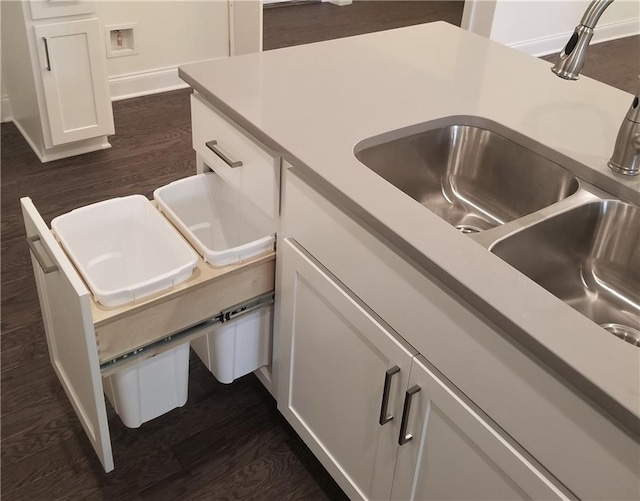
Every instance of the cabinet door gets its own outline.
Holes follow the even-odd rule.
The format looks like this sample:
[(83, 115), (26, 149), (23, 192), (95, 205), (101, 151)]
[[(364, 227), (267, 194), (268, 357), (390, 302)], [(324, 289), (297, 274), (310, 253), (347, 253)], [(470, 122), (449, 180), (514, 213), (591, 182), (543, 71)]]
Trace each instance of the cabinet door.
[(109, 431), (95, 336), (91, 312), (89, 292), (29, 198), (22, 198), (21, 202), (26, 232), (32, 248), (32, 261), (44, 324), (51, 363), (92, 445), (106, 472), (114, 469)]
[(476, 500), (557, 499), (568, 499), (564, 492), (541, 472), (522, 454), (507, 441), (435, 373), (421, 357), (416, 357), (412, 365), (409, 386), (406, 394), (402, 420), (405, 425), (397, 438), (399, 442), (405, 442), (399, 448), (397, 465), (393, 485), (392, 499), (403, 500), (450, 500), (472, 499)]
[(380, 320), (334, 278), (301, 249), (295, 242), (285, 239), (280, 254), (282, 270), (279, 389), (279, 409), (351, 499), (389, 499), (397, 449), (402, 394), (407, 384), (412, 355)]
[(49, 128), (52, 146), (115, 133), (100, 30), (98, 18), (91, 19), (35, 26), (35, 31)]

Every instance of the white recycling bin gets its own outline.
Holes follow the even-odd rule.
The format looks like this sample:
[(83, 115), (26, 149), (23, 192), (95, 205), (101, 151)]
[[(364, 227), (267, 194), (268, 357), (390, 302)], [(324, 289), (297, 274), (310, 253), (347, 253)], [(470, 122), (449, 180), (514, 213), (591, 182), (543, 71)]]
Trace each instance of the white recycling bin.
[[(133, 195), (104, 201), (79, 208), (52, 220), (52, 227), (65, 250), (86, 282), (96, 301), (108, 307), (114, 307), (138, 301), (148, 296), (170, 288), (190, 277), (198, 262), (197, 254), (145, 196)], [(189, 344), (186, 343), (135, 364), (103, 379), (104, 392), (125, 425), (134, 428), (186, 403), (188, 392)]]
[[(274, 222), (242, 194), (214, 173), (210, 172), (183, 179), (157, 189), (154, 193), (159, 208), (201, 255), (210, 266), (225, 266), (235, 264), (273, 251), (275, 247)], [(272, 326), (272, 307), (263, 307), (230, 322), (213, 327), (208, 334), (191, 342), (192, 349), (220, 382), (230, 383), (235, 379), (268, 364), (271, 358)]]

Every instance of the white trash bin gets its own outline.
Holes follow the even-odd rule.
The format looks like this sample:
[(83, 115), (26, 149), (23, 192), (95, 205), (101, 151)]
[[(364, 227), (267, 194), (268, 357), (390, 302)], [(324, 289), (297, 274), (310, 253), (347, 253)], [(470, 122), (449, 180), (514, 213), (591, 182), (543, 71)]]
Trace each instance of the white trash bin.
[[(160, 209), (200, 254), (206, 262), (213, 266), (226, 266), (241, 262), (273, 251), (275, 247), (275, 223), (257, 207), (249, 202), (243, 194), (236, 190), (214, 173), (210, 172), (183, 179), (157, 189), (153, 194)], [(230, 383), (235, 379), (268, 364), (271, 358), (272, 326), (272, 307), (263, 307), (226, 324), (213, 327), (210, 333), (191, 342), (191, 346), (202, 361), (221, 383)]]
[(184, 406), (188, 397), (189, 343), (185, 343), (167, 351), (133, 365), (103, 379), (104, 392), (116, 412), (127, 427), (132, 428), (138, 428), (144, 423), (162, 415), (178, 407)]
[(191, 342), (191, 347), (204, 364), (219, 382), (227, 384), (257, 369), (270, 363), (272, 351), (272, 328), (273, 306), (265, 306), (229, 322), (215, 327), (207, 334)]
[[(106, 306), (113, 307), (139, 300), (150, 295), (172, 287), (190, 277), (198, 262), (198, 256), (146, 197), (138, 194), (104, 201), (76, 209), (53, 220), (52, 227), (65, 250), (84, 279), (96, 300)], [(103, 379), (104, 392), (125, 425), (136, 429), (142, 424), (186, 403), (188, 394), (189, 342), (133, 365)]]
[(145, 196), (139, 195), (112, 199), (82, 207), (53, 219), (52, 227), (65, 250), (86, 282), (96, 300), (106, 306), (116, 306), (132, 302), (174, 286), (190, 277), (198, 261), (197, 255)]
[(159, 208), (199, 253), (207, 263), (216, 267), (231, 265), (273, 251), (275, 247), (274, 223), (254, 205), (247, 201), (244, 195), (233, 188), (216, 174), (212, 172), (197, 175), (176, 181), (155, 190), (154, 196)]

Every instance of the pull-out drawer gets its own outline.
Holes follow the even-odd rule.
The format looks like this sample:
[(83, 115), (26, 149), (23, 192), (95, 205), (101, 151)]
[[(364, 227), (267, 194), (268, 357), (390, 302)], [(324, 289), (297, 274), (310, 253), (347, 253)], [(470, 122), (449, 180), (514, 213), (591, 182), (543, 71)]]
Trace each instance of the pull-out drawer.
[(192, 276), (171, 290), (159, 293), (136, 303), (108, 309), (94, 301), (86, 285), (29, 198), (21, 199), (27, 237), (32, 253), (32, 261), (44, 323), (51, 362), (86, 432), (107, 472), (114, 468), (101, 378), (205, 333), (214, 324), (229, 319), (236, 310), (250, 309), (268, 302), (274, 289), (275, 252), (248, 261), (220, 268), (213, 268), (200, 259)]
[(228, 119), (213, 107), (198, 94), (194, 93), (191, 97), (192, 129), (193, 147), (205, 164), (230, 183), (241, 190), (243, 194), (270, 217), (275, 218), (279, 213), (280, 159), (257, 140), (239, 129)]

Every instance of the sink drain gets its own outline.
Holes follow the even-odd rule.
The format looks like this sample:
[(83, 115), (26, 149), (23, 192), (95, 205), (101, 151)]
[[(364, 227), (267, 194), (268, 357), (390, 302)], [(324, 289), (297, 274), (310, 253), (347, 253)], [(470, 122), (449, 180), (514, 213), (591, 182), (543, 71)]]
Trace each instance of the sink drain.
[(471, 225), (464, 224), (460, 224), (455, 226), (461, 233), (466, 234), (470, 234), (477, 233), (481, 231), (483, 231), (479, 227)]
[(603, 328), (612, 334), (621, 339), (633, 345), (640, 347), (640, 331), (634, 328), (625, 325), (614, 323), (607, 323), (599, 325)]

